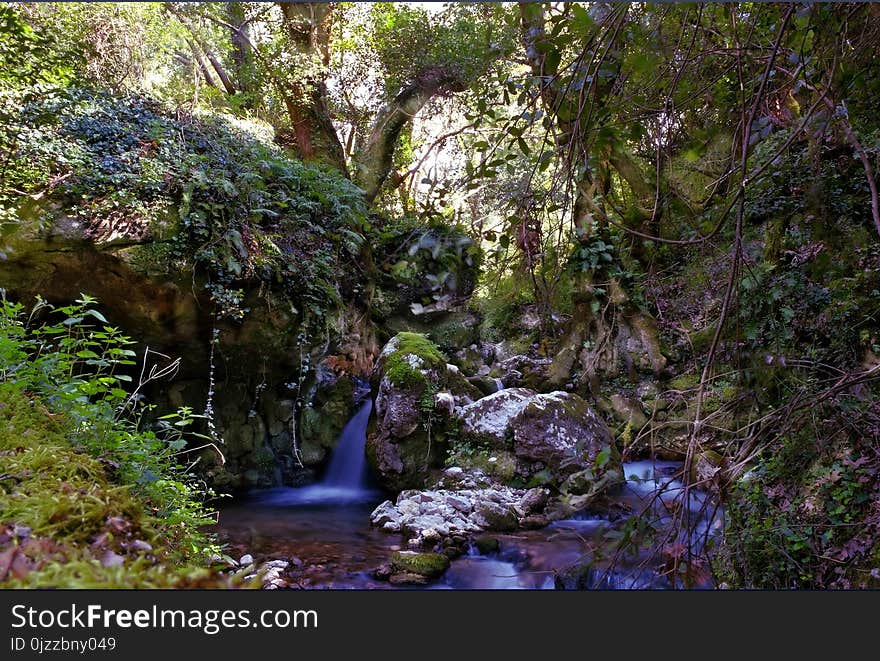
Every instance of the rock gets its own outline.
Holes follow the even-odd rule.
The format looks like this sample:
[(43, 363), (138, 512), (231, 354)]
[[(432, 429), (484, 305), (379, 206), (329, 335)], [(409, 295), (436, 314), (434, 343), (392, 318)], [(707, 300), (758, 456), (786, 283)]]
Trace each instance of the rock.
[(557, 391), (552, 393), (536, 395), (513, 421), (513, 445), (514, 453), (524, 466), (522, 472), (526, 477), (540, 467), (549, 470), (556, 482), (561, 481), (571, 474), (589, 468), (597, 472), (597, 478), (607, 471), (617, 471), (622, 484), (622, 471), (619, 452), (605, 423), (593, 409), (578, 395)]
[(534, 390), (540, 389), (548, 381), (549, 369), (553, 359), (547, 358), (539, 358), (517, 354), (493, 365), (491, 374), (498, 377), (506, 388), (519, 387), (527, 387)]
[(510, 388), (485, 397), (457, 411), (456, 415), (461, 423), (461, 434), (464, 439), (504, 449), (508, 444), (512, 422), (532, 400), (535, 396), (535, 392), (522, 388)]
[(542, 488), (534, 488), (527, 491), (519, 501), (519, 506), (526, 516), (542, 510), (547, 504), (549, 497), (549, 490)]
[(391, 532), (405, 531), (411, 536), (417, 546), (429, 546), (442, 538), (464, 536), (485, 530), (516, 530), (522, 510), (520, 504), (527, 491), (495, 484), (491, 487), (452, 490), (440, 489), (423, 492), (409, 490), (401, 493), (394, 505), (387, 501), (378, 506), (371, 515), (373, 525)]
[[(338, 376), (328, 365), (322, 364), (317, 367), (313, 383), (307, 392), (308, 405), (302, 410), (300, 423), (299, 448), (303, 463), (309, 466), (321, 464), (338, 441), (342, 430), (355, 411), (356, 405), (355, 396), (356, 386), (352, 378), (345, 376)], [(291, 400), (282, 400), (267, 412), (277, 420), (276, 425), (283, 423), (282, 430), (286, 430), (293, 413), (290, 404), (282, 404)]]
[(614, 417), (622, 423), (630, 425), (633, 431), (637, 432), (644, 427), (648, 420), (642, 409), (642, 406), (638, 400), (626, 396), (620, 393), (613, 393), (610, 398), (611, 409)]
[(454, 466), (450, 467), (443, 471), (443, 474), (448, 477), (455, 479), (462, 477), (464, 473), (463, 469), (459, 467)]
[(475, 344), (479, 339), (479, 327), (482, 320), (477, 313), (466, 311), (450, 311), (441, 305), (425, 306), (411, 308), (411, 313), (403, 317), (393, 317), (386, 322), (389, 329), (396, 332), (413, 332), (423, 334), (439, 347), (446, 351), (455, 352), (461, 347)]
[[(368, 460), (383, 486), (394, 491), (425, 486), (432, 476), (432, 470), (440, 468), (445, 455), (443, 451), (449, 416), (459, 403), (468, 403), (479, 394), (457, 370), (450, 370), (444, 356), (425, 336), (412, 333), (400, 333), (391, 339), (382, 351), (374, 372), (373, 381), (376, 386), (375, 407), (376, 423), (368, 437), (366, 449)], [(422, 398), (429, 389), (443, 396), (433, 400), (435, 407), (426, 411)]]
[(450, 562), (447, 556), (437, 553), (423, 553), (411, 551), (398, 551), (393, 553), (391, 560), (391, 567), (394, 574), (414, 574), (422, 577), (433, 578), (442, 574), (449, 566)]
[(468, 382), (478, 389), (483, 395), (490, 395), (495, 393), (502, 389), (503, 385), (499, 379), (493, 378), (486, 375), (476, 375), (467, 378)]
[(281, 577), (289, 565), (289, 561), (278, 559), (264, 563), (260, 568), (257, 574), (261, 576), (263, 589), (280, 589), (288, 586), (287, 581)]
[(371, 518), (374, 525), (383, 526), (388, 523), (392, 523), (397, 525), (399, 530), (400, 522), (400, 515), (397, 509), (390, 500), (386, 500), (374, 509)]
[(498, 552), (500, 549), (500, 543), (497, 538), (485, 536), (480, 536), (474, 539), (473, 544), (474, 547), (480, 555), (487, 555)]
[(434, 402), (435, 410), (441, 411), (448, 416), (452, 415), (455, 407), (455, 400), (453, 394), (446, 392), (438, 392), (434, 397)]
[[(558, 486), (574, 473), (589, 469), (594, 473), (590, 484), (608, 487), (623, 481), (620, 456), (610, 432), (601, 417), (579, 395), (558, 391), (540, 394), (526, 388), (512, 388), (495, 393), (455, 411), (455, 417), (460, 421), (460, 439), (477, 447), (489, 448), (488, 452), (470, 454), (457, 458), (472, 469), (476, 467), (505, 481), (517, 476), (529, 480), (540, 476), (543, 481)], [(607, 471), (609, 478), (603, 479)]]
[[(560, 487), (560, 491), (564, 494), (580, 497), (586, 496), (591, 500), (608, 489), (624, 483), (624, 476), (622, 470), (611, 468), (597, 475), (590, 469), (585, 469), (569, 476)], [(587, 506), (587, 502), (581, 499), (579, 509)]]
[(388, 580), (391, 584), (398, 585), (405, 585), (409, 584), (424, 585), (428, 583), (429, 579), (424, 576), (419, 574), (406, 572), (407, 573), (397, 573), (391, 574)]
[(131, 549), (143, 552), (151, 552), (153, 549), (152, 545), (145, 541), (136, 539), (129, 546)]
[(524, 529), (539, 529), (545, 527), (550, 524), (550, 519), (545, 516), (536, 514), (527, 516), (520, 520), (520, 527)]
[(456, 510), (464, 514), (469, 514), (473, 509), (473, 502), (470, 501), (464, 498), (459, 497), (453, 494), (446, 498), (446, 503), (447, 503)]
[(691, 471), (691, 482), (698, 485), (701, 489), (707, 489), (711, 487), (717, 486), (718, 478), (722, 475), (727, 463), (726, 457), (713, 450), (704, 450), (695, 457)]
[(487, 530), (503, 532), (516, 530), (518, 526), (518, 520), (516, 512), (512, 506), (505, 506), (501, 504), (493, 502), (488, 502), (476, 507), (477, 520), (480, 524), (482, 529)]
[(249, 554), (244, 554), (239, 560), (239, 565), (245, 567), (243, 566), (248, 566), (254, 564), (254, 560), (253, 556)]

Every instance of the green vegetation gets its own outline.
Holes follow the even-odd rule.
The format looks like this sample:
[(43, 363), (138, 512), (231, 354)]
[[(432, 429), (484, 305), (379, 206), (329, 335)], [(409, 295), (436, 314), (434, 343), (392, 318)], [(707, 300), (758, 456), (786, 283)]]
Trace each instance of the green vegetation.
[(194, 421), (188, 411), (164, 417), (159, 431), (141, 430), (137, 421), (145, 409), (135, 401), (136, 390), (126, 389), (132, 378), (126, 373), (135, 362), (130, 340), (106, 323), (87, 296), (73, 305), (49, 311), (41, 302), (25, 317), (24, 308), (3, 298), (0, 308), (0, 468), (0, 524), (4, 529), (6, 567), (2, 570), (10, 584), (37, 587), (164, 587), (221, 584), (203, 565), (220, 550), (202, 528), (214, 520), (204, 502), (211, 493), (183, 468), (186, 428)]
[[(619, 529), (608, 558), (637, 554), (663, 575), (690, 587), (711, 567), (730, 587), (876, 587), (877, 426), (880, 370), (880, 148), (878, 16), (870, 4), (689, 3), (230, 3), (16, 3), (0, 6), (0, 326), (0, 503), (1, 577), (18, 585), (125, 585), (125, 567), (134, 585), (196, 584), (218, 547), (203, 533), (209, 489), (194, 477), (221, 448), (229, 454), (204, 473), (232, 486), (297, 483), (320, 470), (350, 410), (353, 384), (381, 363), (388, 382), (411, 398), (408, 439), (375, 431), (374, 464), (405, 468), (406, 486), (426, 487), (447, 460), (508, 483), (514, 460), (458, 438), (453, 408), (503, 384), (576, 393), (608, 418), (627, 458), (658, 456), (686, 462), (681, 477), (731, 513), (720, 539), (695, 545), (692, 519), (675, 510), (667, 527), (634, 517)], [(94, 273), (131, 295), (94, 306)], [(153, 381), (180, 368), (186, 381), (166, 394)], [(539, 470), (531, 484), (553, 484), (555, 477)], [(180, 364), (163, 356), (184, 346)]]
[(450, 563), (449, 558), (445, 555), (434, 553), (419, 553), (400, 551), (396, 551), (392, 556), (391, 563), (392, 569), (396, 571), (417, 574), (422, 576), (433, 577), (439, 576), (448, 568)]
[(389, 352), (385, 358), (385, 374), (392, 383), (400, 387), (413, 390), (426, 388), (430, 383), (426, 374), (429, 370), (441, 370), (445, 373), (446, 359), (436, 346), (423, 335), (409, 332), (397, 334), (397, 342), (393, 350)]

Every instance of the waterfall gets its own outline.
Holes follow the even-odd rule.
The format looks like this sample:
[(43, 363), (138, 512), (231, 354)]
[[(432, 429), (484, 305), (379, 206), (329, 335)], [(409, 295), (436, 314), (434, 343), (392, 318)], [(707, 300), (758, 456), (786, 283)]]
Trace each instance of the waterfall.
[(366, 429), (372, 407), (372, 401), (369, 398), (349, 421), (341, 432), (338, 444), (334, 451), (323, 480), (320, 485), (331, 487), (355, 490), (364, 490), (366, 486), (367, 469), (364, 449)]
[(284, 487), (267, 490), (259, 500), (264, 503), (275, 505), (335, 505), (368, 501), (375, 498), (377, 494), (368, 487), (368, 473), (365, 453), (366, 431), (373, 403), (368, 397), (341, 431), (337, 445), (332, 454), (323, 479), (315, 484), (299, 488)]

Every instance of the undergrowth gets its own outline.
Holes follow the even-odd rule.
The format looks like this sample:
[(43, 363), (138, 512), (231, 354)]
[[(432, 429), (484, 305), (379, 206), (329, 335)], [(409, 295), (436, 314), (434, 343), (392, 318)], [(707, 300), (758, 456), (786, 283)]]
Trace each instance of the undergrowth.
[(141, 429), (140, 419), (147, 406), (139, 401), (138, 388), (146, 382), (143, 373), (135, 385), (130, 372), (137, 367), (130, 340), (105, 321), (92, 299), (84, 296), (73, 304), (53, 309), (41, 300), (27, 315), (23, 305), (0, 298), (0, 556), (0, 585), (14, 587), (180, 587), (230, 584), (208, 568), (221, 549), (204, 528), (215, 520), (205, 502), (212, 494), (188, 472), (183, 461), (193, 456), (185, 450), (192, 415), (185, 409), (163, 419), (158, 430)]

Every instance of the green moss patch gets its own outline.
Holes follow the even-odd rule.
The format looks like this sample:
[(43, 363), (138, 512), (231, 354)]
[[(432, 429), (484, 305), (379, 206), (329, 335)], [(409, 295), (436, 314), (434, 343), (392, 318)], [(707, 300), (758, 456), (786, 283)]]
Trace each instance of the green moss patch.
[(444, 370), (447, 362), (446, 358), (440, 351), (425, 335), (409, 332), (401, 332), (391, 341), (395, 343), (392, 351), (385, 356), (385, 365), (384, 374), (394, 385), (404, 388), (411, 388), (426, 387), (429, 381), (424, 372), (431, 369)]
[(444, 555), (436, 553), (422, 553), (407, 551), (398, 551), (393, 554), (391, 561), (392, 570), (399, 573), (409, 573), (427, 577), (435, 577), (441, 575), (449, 567), (450, 561), (448, 557)]
[(190, 550), (183, 547), (181, 531), (151, 513), (149, 504), (132, 493), (131, 485), (119, 485), (112, 480), (113, 464), (77, 451), (70, 442), (72, 423), (67, 416), (51, 412), (41, 399), (27, 395), (11, 383), (0, 384), (0, 587), (177, 587), (223, 583), (209, 569), (187, 563)]

